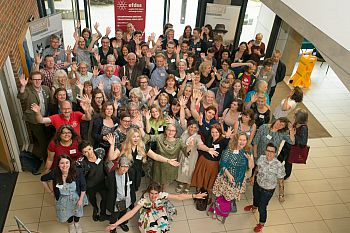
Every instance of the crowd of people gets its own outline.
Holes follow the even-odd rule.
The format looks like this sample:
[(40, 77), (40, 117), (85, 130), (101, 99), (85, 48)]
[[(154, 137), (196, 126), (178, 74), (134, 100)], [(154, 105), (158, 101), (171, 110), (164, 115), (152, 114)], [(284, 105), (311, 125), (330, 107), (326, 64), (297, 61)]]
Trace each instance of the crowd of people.
[[(92, 221), (110, 221), (106, 231), (115, 232), (118, 225), (126, 233), (129, 229), (127, 221), (139, 211), (138, 225), (142, 233), (169, 232), (169, 223), (176, 212), (170, 200), (207, 199), (212, 202), (221, 195), (234, 206), (247, 185), (253, 185), (254, 203), (243, 209), (247, 211), (259, 210), (260, 220), (254, 231), (261, 231), (266, 221), (266, 207), (275, 190), (279, 185), (279, 200), (284, 201), (284, 182), (291, 174), (292, 164), (288, 163), (288, 152), (293, 144), (306, 145), (308, 136), (307, 125), (307, 112), (302, 109), (295, 110), (295, 120), (291, 123), (286, 117), (302, 101), (303, 93), (297, 86), (289, 93), (282, 93), (285, 97), (274, 110), (270, 105), (278, 83), (284, 79), (286, 67), (281, 60), (281, 51), (275, 50), (271, 58), (265, 58), (265, 45), (262, 41), (263, 35), (259, 33), (250, 42), (241, 42), (237, 49), (224, 45), (223, 32), (206, 25), (202, 28), (185, 27), (183, 34), (178, 40), (174, 38), (174, 30), (171, 24), (164, 25), (164, 34), (156, 38), (154, 32), (144, 40), (142, 31), (136, 30), (132, 24), (127, 24), (127, 32), (117, 28), (113, 37), (108, 27), (104, 36), (94, 24), (95, 33), (87, 28), (80, 30), (79, 23), (74, 35), (75, 43), (73, 47), (62, 48), (59, 37), (51, 35), (50, 46), (35, 56), (35, 63), (30, 77), (20, 76), (18, 97), (23, 105), (24, 118), (38, 147), (36, 155), (45, 161), (42, 179), (45, 189), (55, 197), (57, 221), (68, 224), (69, 233), (83, 232), (78, 220), (83, 216), (84, 206), (89, 203), (93, 208)], [(177, 194), (169, 194), (169, 184), (175, 182)], [(144, 192), (140, 200), (136, 200), (136, 191)], [(142, 180), (149, 185), (146, 191), (142, 190)], [(278, 158), (278, 151), (284, 141), (284, 146)]]

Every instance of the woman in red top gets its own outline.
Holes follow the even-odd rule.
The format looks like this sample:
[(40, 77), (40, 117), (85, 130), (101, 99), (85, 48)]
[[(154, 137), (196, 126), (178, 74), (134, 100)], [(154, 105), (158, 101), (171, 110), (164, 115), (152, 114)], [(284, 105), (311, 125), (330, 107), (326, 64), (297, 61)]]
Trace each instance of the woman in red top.
[(72, 127), (73, 126), (67, 125), (63, 125), (59, 127), (59, 128), (56, 132), (55, 139), (54, 139), (49, 143), (48, 150), (48, 157), (45, 166), (45, 171), (53, 170), (57, 165), (57, 161), (59, 157), (60, 156), (64, 154), (69, 156), (73, 161), (76, 161), (81, 155), (81, 154), (78, 149), (78, 145), (79, 143), (77, 134)]

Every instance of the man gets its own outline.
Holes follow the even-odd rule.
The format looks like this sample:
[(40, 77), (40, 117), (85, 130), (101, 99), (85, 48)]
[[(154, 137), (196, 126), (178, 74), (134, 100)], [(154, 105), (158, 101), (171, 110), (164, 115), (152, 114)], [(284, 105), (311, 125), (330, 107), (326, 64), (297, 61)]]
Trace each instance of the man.
[(232, 93), (231, 91), (227, 91), (231, 88), (230, 81), (227, 79), (223, 79), (225, 80), (221, 80), (220, 85), (219, 87), (215, 87), (210, 90), (213, 91), (215, 93), (216, 101), (218, 104), (218, 115), (221, 116), (223, 112), (226, 108), (229, 108), (233, 98)]
[[(57, 63), (62, 63), (66, 61), (68, 59), (65, 53), (64, 49), (60, 48), (60, 38), (56, 35), (54, 34), (50, 36), (50, 46), (43, 51), (42, 56), (44, 59), (47, 55), (51, 55), (54, 59), (54, 62)], [(41, 65), (43, 65), (42, 63)]]
[(250, 91), (254, 90), (254, 88), (256, 81), (257, 80), (255, 75), (254, 74), (257, 68), (257, 64), (256, 62), (252, 60), (248, 60), (246, 64), (248, 64), (243, 68), (244, 70), (244, 72), (239, 74), (236, 79), (240, 79), (242, 81), (242, 85), (247, 93)]
[(35, 55), (35, 59), (34, 68), (35, 71), (39, 71), (43, 74), (43, 79), (42, 84), (48, 86), (51, 90), (51, 88), (53, 84), (53, 77), (56, 71), (60, 69), (64, 69), (70, 66), (72, 61), (71, 58), (71, 50), (70, 46), (68, 46), (66, 51), (67, 57), (67, 61), (65, 62), (55, 63), (55, 60), (53, 55), (46, 55), (44, 58), (44, 64), (45, 64), (44, 68), (40, 69), (39, 68), (42, 61), (43, 56), (41, 56), (38, 54)]
[(190, 46), (190, 41), (183, 41), (180, 46), (181, 49), (179, 54), (180, 58), (180, 59), (185, 59), (187, 57), (185, 55), (185, 58), (184, 58), (184, 54), (188, 54)]
[(126, 58), (126, 59), (128, 63), (121, 68), (119, 72), (120, 77), (124, 77), (129, 81), (131, 85), (127, 85), (128, 90), (130, 90), (134, 87), (138, 87), (137, 78), (139, 76), (143, 74), (143, 71), (146, 64), (145, 62), (145, 58), (140, 58), (139, 62), (138, 60), (137, 62), (137, 57), (135, 53), (129, 53)]
[(165, 67), (166, 57), (161, 53), (156, 54), (155, 59), (155, 63), (151, 63), (150, 60), (152, 56), (150, 50), (147, 54), (146, 60), (146, 64), (148, 68), (150, 71), (150, 80), (149, 85), (152, 87), (157, 87), (160, 89), (164, 87), (166, 78), (167, 76), (167, 72)]
[(29, 80), (23, 75), (19, 78), (20, 88), (17, 96), (20, 100), (24, 107), (23, 110), (23, 118), (27, 123), (33, 135), (36, 139), (38, 143), (39, 149), (38, 156), (42, 159), (46, 159), (47, 155), (47, 151), (46, 151), (49, 141), (47, 137), (45, 125), (38, 124), (35, 119), (35, 113), (31, 109), (31, 104), (34, 103), (42, 106), (41, 111), (41, 115), (46, 116), (48, 115), (50, 96), (50, 89), (46, 86), (42, 86), (42, 75), (39, 71), (35, 71), (30, 74), (30, 79), (31, 85), (27, 86)]
[(251, 182), (254, 182), (253, 191), (253, 205), (248, 205), (243, 209), (250, 212), (258, 209), (259, 213), (259, 222), (254, 229), (254, 232), (260, 232), (266, 222), (267, 216), (267, 207), (270, 200), (276, 188), (277, 184), (279, 185), (280, 194), (279, 195), (279, 201), (282, 202), (284, 201), (284, 181), (285, 171), (283, 166), (281, 162), (276, 158), (276, 154), (277, 148), (273, 143), (268, 143), (266, 149), (266, 155), (261, 155), (256, 164), (256, 168), (252, 177)]
[(177, 64), (180, 60), (176, 53), (175, 54), (175, 49), (176, 45), (174, 41), (169, 41), (166, 46), (166, 49), (163, 53), (166, 58), (167, 66), (168, 73), (173, 73), (175, 72), (177, 68)]
[(190, 50), (195, 54), (196, 60), (197, 62), (201, 62), (201, 53), (205, 53), (207, 50), (206, 44), (201, 38), (200, 40), (201, 30), (200, 28), (194, 28), (193, 31), (193, 39), (190, 44)]
[(110, 40), (107, 36), (103, 36), (101, 39), (101, 47), (98, 48), (98, 54), (100, 58), (100, 64), (97, 65), (104, 65), (108, 63), (107, 60), (107, 56), (111, 54), (115, 56), (116, 59), (118, 59), (118, 55), (117, 46), (114, 48), (110, 46)]
[(254, 61), (259, 64), (261, 57), (262, 59), (265, 55), (265, 45), (262, 41), (263, 37), (262, 33), (257, 33), (259, 34), (256, 34), (255, 40), (250, 41), (249, 43), (252, 43), (251, 50), (251, 52), (250, 59)]
[(270, 100), (272, 100), (273, 95), (274, 95), (277, 84), (283, 80), (285, 76), (286, 71), (286, 67), (284, 63), (280, 60), (282, 55), (281, 56), (281, 52), (279, 50), (275, 50), (273, 54), (272, 55), (273, 64), (272, 69), (275, 74), (271, 81), (271, 86), (269, 94)]
[[(107, 187), (108, 191), (107, 194), (107, 210), (111, 213), (110, 222), (112, 224), (126, 214), (128, 208), (132, 209), (134, 204), (136, 200), (135, 188), (133, 182), (132, 172), (129, 172), (129, 168), (131, 165), (131, 161), (125, 156), (121, 156), (118, 162), (118, 166), (116, 170), (107, 174)], [(126, 221), (120, 225), (121, 229), (125, 232), (129, 231), (129, 227), (127, 225), (128, 221)], [(116, 231), (115, 229), (110, 231), (111, 233), (115, 233)]]
[(136, 53), (136, 52), (138, 52), (136, 51), (141, 49), (140, 45), (144, 43), (142, 40), (142, 33), (143, 35), (142, 31), (137, 30), (135, 31), (134, 32), (133, 37), (128, 43), (128, 47), (127, 45), (129, 52)]
[(106, 64), (104, 70), (104, 74), (100, 75), (97, 77), (93, 77), (91, 80), (94, 89), (101, 83), (103, 84), (105, 96), (109, 94), (111, 90), (111, 86), (112, 82), (116, 81), (117, 82), (121, 82), (120, 78), (114, 75), (114, 69), (115, 69), (114, 65), (108, 64)]
[(52, 124), (56, 130), (62, 125), (67, 124), (72, 126), (77, 134), (80, 135), (80, 123), (82, 120), (87, 121), (91, 120), (92, 109), (91, 107), (89, 98), (86, 96), (81, 98), (81, 106), (85, 113), (85, 114), (78, 111), (72, 111), (72, 103), (69, 101), (63, 101), (60, 106), (62, 114), (57, 114), (47, 117), (43, 117), (41, 113), (41, 106), (35, 103), (34, 102), (31, 106), (32, 111), (35, 112), (35, 118), (37, 123), (46, 124)]

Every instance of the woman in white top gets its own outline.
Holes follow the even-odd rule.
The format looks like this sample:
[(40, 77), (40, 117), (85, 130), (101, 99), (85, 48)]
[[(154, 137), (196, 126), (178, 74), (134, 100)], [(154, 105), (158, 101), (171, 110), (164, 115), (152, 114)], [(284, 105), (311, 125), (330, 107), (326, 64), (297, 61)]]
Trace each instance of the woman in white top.
[(280, 105), (276, 107), (274, 112), (272, 121), (281, 117), (287, 117), (287, 116), (290, 112), (294, 110), (297, 104), (298, 103), (302, 102), (303, 98), (303, 93), (301, 88), (299, 87), (295, 87), (294, 89), (290, 91), (290, 92), (286, 98), (282, 100)]

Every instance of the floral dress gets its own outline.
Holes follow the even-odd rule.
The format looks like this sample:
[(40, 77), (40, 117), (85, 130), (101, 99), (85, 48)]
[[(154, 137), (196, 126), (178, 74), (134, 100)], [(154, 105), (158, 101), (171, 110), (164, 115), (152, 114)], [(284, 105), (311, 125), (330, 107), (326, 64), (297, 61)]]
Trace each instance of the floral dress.
[(143, 198), (137, 203), (143, 207), (140, 210), (140, 216), (138, 222), (140, 232), (145, 233), (160, 233), (169, 232), (170, 230), (167, 212), (165, 203), (167, 202), (168, 193), (160, 192), (158, 197), (156, 201), (152, 203), (149, 198), (149, 194), (145, 193)]

